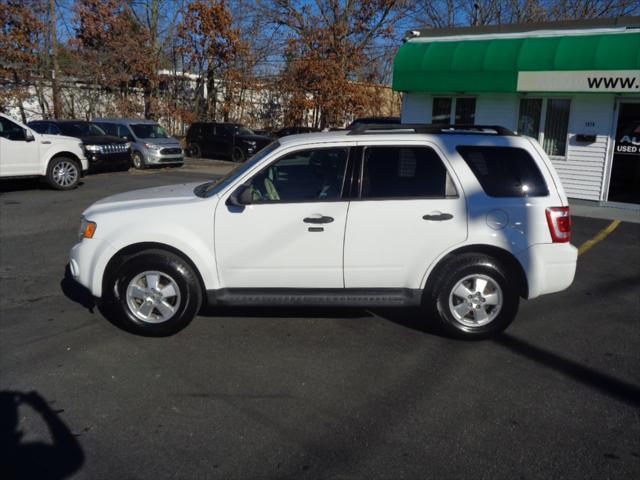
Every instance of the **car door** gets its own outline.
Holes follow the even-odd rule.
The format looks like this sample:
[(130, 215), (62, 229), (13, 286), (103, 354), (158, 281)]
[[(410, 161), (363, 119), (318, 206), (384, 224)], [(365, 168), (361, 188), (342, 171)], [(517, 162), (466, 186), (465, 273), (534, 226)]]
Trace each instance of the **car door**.
[(223, 288), (343, 288), (343, 244), (348, 201), (341, 199), (349, 151), (349, 147), (338, 145), (289, 151), (243, 182), (251, 202), (242, 208), (228, 204), (231, 191), (223, 195), (215, 213), (215, 253), (220, 281)]
[(373, 144), (360, 147), (360, 175), (359, 199), (352, 201), (349, 210), (345, 238), (345, 250), (344, 269), (346, 288), (419, 288), (427, 268), (442, 253), (453, 245), (463, 242), (467, 236), (466, 206), (461, 189), (451, 171), (433, 146), (422, 144), (391, 145)]
[(234, 137), (234, 128), (230, 125), (216, 125), (212, 153), (215, 158), (230, 157), (232, 152)]
[(0, 175), (5, 176), (36, 175), (42, 175), (40, 161), (38, 139), (38, 134), (34, 133), (18, 124), (4, 117), (0, 117)]

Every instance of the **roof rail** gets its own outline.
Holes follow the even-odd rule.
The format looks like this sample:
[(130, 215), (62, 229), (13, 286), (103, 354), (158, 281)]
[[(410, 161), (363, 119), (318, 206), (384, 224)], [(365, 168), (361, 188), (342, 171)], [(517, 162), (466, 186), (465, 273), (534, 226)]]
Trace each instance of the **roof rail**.
[(488, 134), (504, 136), (516, 136), (517, 134), (510, 130), (504, 127), (495, 125), (482, 125), (460, 124), (455, 125), (421, 124), (357, 124), (349, 131), (348, 135), (354, 135), (372, 133), (411, 133), (434, 134)]

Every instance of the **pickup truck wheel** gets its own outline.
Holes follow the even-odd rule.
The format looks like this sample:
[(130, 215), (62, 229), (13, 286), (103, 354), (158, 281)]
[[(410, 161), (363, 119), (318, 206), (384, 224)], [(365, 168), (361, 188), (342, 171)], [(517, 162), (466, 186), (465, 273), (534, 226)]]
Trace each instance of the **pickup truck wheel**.
[(245, 152), (239, 147), (235, 147), (233, 150), (232, 155), (232, 161), (238, 163), (244, 162), (246, 158)]
[(142, 156), (139, 152), (134, 152), (132, 155), (132, 163), (134, 167), (135, 168), (140, 170), (145, 168), (146, 166), (144, 160)]
[(197, 144), (191, 144), (188, 149), (189, 154), (191, 157), (196, 159), (201, 157), (202, 153), (201, 152), (200, 146)]
[(451, 261), (435, 288), (435, 310), (445, 331), (455, 337), (466, 339), (478, 339), (490, 337), (504, 330), (514, 319), (518, 309), (519, 297), (513, 281), (508, 280), (508, 271), (493, 258), (477, 254), (465, 254)]
[(75, 160), (65, 157), (59, 157), (50, 161), (47, 169), (47, 173), (46, 177), (47, 181), (52, 188), (60, 190), (69, 190), (75, 188), (78, 184), (80, 177), (80, 169), (77, 162)]
[(177, 255), (159, 250), (154, 250), (141, 253), (128, 259), (119, 270), (111, 289), (115, 295), (111, 305), (112, 313), (115, 321), (128, 331), (145, 336), (166, 336), (173, 335), (187, 326), (198, 312), (202, 303), (202, 291), (196, 275), (188, 264)]

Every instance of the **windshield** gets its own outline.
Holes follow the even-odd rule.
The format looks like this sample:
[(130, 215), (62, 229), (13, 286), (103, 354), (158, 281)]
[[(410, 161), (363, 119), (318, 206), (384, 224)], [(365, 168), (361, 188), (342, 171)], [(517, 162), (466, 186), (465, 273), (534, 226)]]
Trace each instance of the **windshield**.
[(246, 127), (240, 126), (241, 127), (237, 127), (236, 135), (255, 135), (255, 133), (250, 129)]
[(144, 139), (149, 138), (170, 138), (166, 132), (160, 125), (156, 124), (132, 124), (131, 127), (136, 137)]
[(194, 193), (198, 196), (203, 197), (209, 197), (215, 195), (233, 182), (260, 161), (278, 148), (280, 145), (277, 141), (270, 144), (257, 152), (257, 153), (244, 163), (239, 165), (226, 175), (212, 182), (201, 185), (195, 189)]
[(96, 125), (89, 122), (80, 121), (76, 122), (62, 122), (58, 125), (63, 135), (74, 137), (102, 136), (107, 134), (101, 128)]

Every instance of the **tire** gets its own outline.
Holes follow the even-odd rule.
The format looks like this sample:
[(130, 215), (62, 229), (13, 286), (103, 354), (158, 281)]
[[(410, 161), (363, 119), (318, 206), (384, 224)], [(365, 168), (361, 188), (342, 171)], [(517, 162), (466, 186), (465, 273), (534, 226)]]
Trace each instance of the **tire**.
[(59, 190), (69, 190), (77, 187), (80, 177), (80, 168), (78, 163), (76, 160), (66, 157), (57, 157), (50, 161), (47, 170), (46, 179), (48, 184), (53, 188)]
[(117, 272), (110, 284), (105, 285), (105, 298), (108, 304), (108, 311), (113, 321), (126, 330), (139, 335), (158, 337), (173, 335), (187, 326), (199, 311), (202, 303), (203, 293), (197, 276), (190, 265), (177, 255), (161, 250), (148, 250), (127, 258)]
[(441, 271), (443, 275), (434, 283), (434, 288), (430, 295), (432, 309), (445, 332), (451, 336), (463, 339), (479, 339), (491, 337), (507, 328), (515, 318), (519, 304), (519, 296), (514, 280), (509, 278), (509, 271), (493, 258), (482, 254), (464, 254), (451, 260)]
[(200, 146), (197, 144), (191, 144), (189, 148), (189, 152), (191, 157), (196, 159), (201, 157), (201, 155), (202, 155)]
[(246, 160), (246, 156), (244, 151), (239, 147), (234, 147), (233, 151), (232, 152), (232, 161), (236, 163), (241, 163), (245, 161)]
[(145, 169), (146, 167), (144, 160), (144, 159), (140, 153), (140, 152), (135, 151), (132, 155), (132, 163), (133, 167), (139, 170)]

